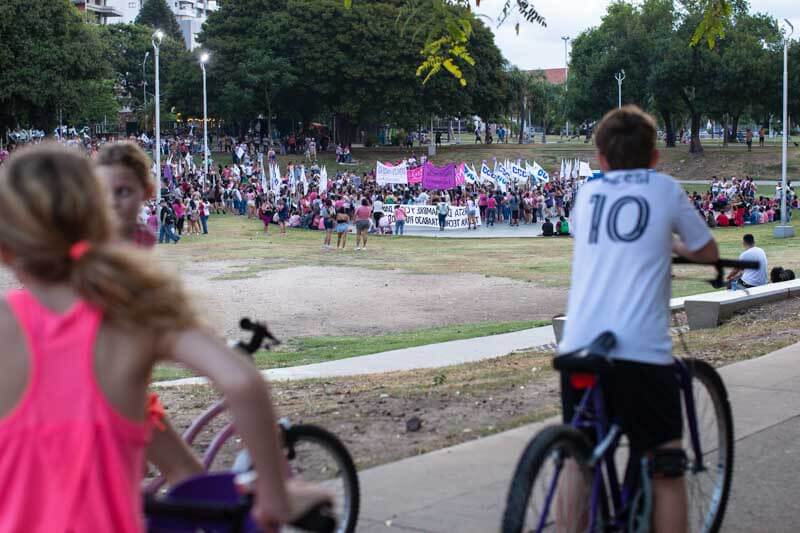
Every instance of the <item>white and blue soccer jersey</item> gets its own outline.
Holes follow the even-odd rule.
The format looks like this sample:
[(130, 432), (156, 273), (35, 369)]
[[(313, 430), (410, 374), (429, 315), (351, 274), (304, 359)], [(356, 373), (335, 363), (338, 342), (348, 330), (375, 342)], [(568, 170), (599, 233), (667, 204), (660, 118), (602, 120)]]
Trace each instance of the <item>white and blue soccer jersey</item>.
[(559, 351), (563, 353), (579, 349), (589, 344), (602, 332), (611, 330), (617, 337), (617, 347), (610, 353), (613, 358), (653, 364), (670, 364), (672, 347), (669, 332), (669, 305), (671, 281), (671, 257), (673, 234), (678, 234), (691, 252), (701, 250), (712, 238), (709, 229), (687, 197), (682, 187), (671, 177), (651, 170), (608, 171), (601, 179), (590, 181), (581, 188), (577, 196), (573, 219), (574, 253), (566, 325)]

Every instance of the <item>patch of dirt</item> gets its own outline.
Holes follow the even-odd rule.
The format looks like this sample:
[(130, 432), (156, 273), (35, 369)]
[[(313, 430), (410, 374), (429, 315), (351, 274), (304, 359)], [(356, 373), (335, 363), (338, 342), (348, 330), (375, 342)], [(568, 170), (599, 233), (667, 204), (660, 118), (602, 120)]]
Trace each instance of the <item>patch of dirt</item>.
[(185, 283), (196, 295), (201, 308), (215, 328), (230, 339), (239, 336), (238, 321), (244, 316), (266, 320), (279, 338), (287, 339), (302, 336), (337, 335), (368, 335), (446, 325), (489, 321), (548, 320), (565, 310), (567, 293), (565, 289), (544, 288), (532, 283), (472, 274), (416, 274), (398, 270), (375, 270), (359, 268), (307, 266), (263, 271), (243, 279), (224, 279), (243, 269), (255, 270), (254, 265), (240, 262), (218, 261), (186, 264), (181, 273)]
[[(550, 368), (551, 353), (527, 352), (479, 362), (443, 368), (301, 382), (273, 383), (273, 397), (281, 416), (289, 416), (293, 421), (318, 424), (335, 433), (344, 441), (360, 468), (381, 464), (446, 447), (525, 424), (558, 413), (560, 408), (557, 376)], [(718, 328), (684, 333), (693, 356), (706, 360), (717, 366), (763, 355), (800, 340), (800, 297), (742, 311)], [(209, 386), (158, 389), (175, 425), (182, 429), (217, 398)], [(230, 464), (239, 444), (234, 444), (222, 451), (221, 464)], [(413, 417), (421, 419), (419, 431), (407, 431), (407, 421)], [(205, 435), (196, 449), (202, 451), (212, 435)], [(679, 339), (673, 334), (676, 354), (682, 354)], [(678, 326), (682, 325), (684, 317), (679, 317)]]

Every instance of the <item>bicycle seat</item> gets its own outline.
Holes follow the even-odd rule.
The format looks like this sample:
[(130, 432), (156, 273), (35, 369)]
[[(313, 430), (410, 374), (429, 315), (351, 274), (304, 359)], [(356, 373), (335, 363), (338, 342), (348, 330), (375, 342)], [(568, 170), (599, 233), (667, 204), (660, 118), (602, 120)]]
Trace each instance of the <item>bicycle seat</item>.
[(609, 353), (616, 345), (616, 336), (612, 333), (607, 331), (600, 334), (586, 347), (570, 352), (558, 355), (553, 360), (553, 367), (559, 371), (575, 372), (598, 373), (611, 367), (612, 363)]

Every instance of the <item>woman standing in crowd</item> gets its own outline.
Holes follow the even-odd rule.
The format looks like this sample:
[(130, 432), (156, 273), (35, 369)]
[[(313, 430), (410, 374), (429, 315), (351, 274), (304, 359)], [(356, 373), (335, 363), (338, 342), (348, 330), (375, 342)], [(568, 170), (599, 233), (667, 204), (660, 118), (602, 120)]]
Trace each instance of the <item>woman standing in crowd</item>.
[(184, 203), (180, 197), (176, 197), (172, 205), (172, 207), (175, 217), (175, 224), (178, 235), (183, 235), (184, 231), (184, 227), (186, 216), (186, 211)]
[(336, 213), (332, 201), (329, 199), (325, 199), (320, 211), (320, 216), (325, 233), (323, 248), (327, 249), (331, 248), (332, 235), (336, 221)]
[(361, 205), (355, 210), (355, 221), (357, 234), (356, 251), (363, 249), (366, 250), (367, 239), (370, 226), (371, 209), (367, 199), (363, 198), (361, 201)]
[(406, 217), (406, 212), (405, 207), (401, 204), (396, 207), (394, 212), (395, 218), (395, 235), (404, 235), (404, 229)]
[(478, 210), (474, 197), (470, 196), (467, 201), (466, 208), (467, 215), (468, 219), (468, 229), (472, 229), (477, 230), (477, 226), (476, 222)]
[(343, 251), (346, 246), (347, 234), (349, 230), (349, 226), (350, 218), (346, 210), (343, 207), (338, 210), (336, 217), (337, 226), (336, 224), (337, 240), (337, 251), (340, 247)]

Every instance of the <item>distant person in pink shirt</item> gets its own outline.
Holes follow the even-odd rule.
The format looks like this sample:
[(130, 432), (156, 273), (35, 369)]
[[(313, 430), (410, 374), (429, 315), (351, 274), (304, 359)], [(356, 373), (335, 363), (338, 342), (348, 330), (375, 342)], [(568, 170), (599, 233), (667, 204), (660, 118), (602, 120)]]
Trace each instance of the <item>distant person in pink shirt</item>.
[(398, 205), (395, 209), (394, 213), (395, 219), (395, 235), (404, 235), (404, 229), (406, 217), (406, 213), (405, 209), (403, 205)]
[(493, 195), (489, 195), (487, 202), (487, 214), (486, 225), (493, 227), (495, 219), (497, 215), (497, 203), (495, 198)]
[(357, 236), (356, 246), (355, 250), (366, 249), (368, 232), (370, 227), (371, 222), (372, 210), (367, 199), (365, 198), (361, 200), (361, 204), (355, 211), (355, 215), (354, 217), (356, 226)]

